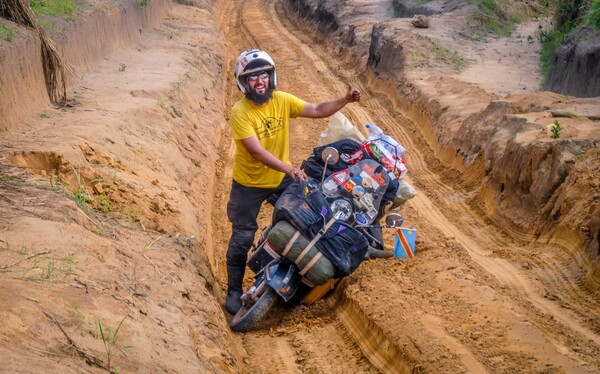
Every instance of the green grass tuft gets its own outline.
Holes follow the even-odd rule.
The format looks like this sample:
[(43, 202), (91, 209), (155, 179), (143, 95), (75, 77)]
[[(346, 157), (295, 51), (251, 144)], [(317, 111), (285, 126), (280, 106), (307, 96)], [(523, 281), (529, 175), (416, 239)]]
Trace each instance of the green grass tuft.
[(587, 24), (599, 31), (600, 31), (600, 0), (593, 0), (591, 4), (590, 12), (586, 15), (585, 20)]
[(58, 17), (64, 17), (70, 20), (74, 20), (75, 8), (75, 3), (71, 0), (29, 0), (30, 5), (36, 16), (39, 18), (40, 15), (46, 15)]
[(474, 39), (483, 39), (486, 35), (491, 34), (502, 36), (510, 36), (514, 29), (515, 25), (521, 22), (527, 10), (523, 6), (519, 6), (514, 1), (506, 1), (500, 2), (497, 0), (470, 0), (470, 2), (476, 4), (477, 8), (469, 18), (469, 24), (473, 26), (472, 29)]
[(543, 77), (547, 77), (554, 64), (554, 59), (556, 48), (563, 43), (566, 37), (567, 33), (556, 29), (554, 29), (548, 32), (542, 32), (539, 36), (541, 41), (540, 60), (540, 70)]
[(0, 28), (0, 39), (2, 39), (9, 42), (12, 42), (14, 38), (15, 33), (15, 29), (12, 27), (5, 25), (1, 25)]

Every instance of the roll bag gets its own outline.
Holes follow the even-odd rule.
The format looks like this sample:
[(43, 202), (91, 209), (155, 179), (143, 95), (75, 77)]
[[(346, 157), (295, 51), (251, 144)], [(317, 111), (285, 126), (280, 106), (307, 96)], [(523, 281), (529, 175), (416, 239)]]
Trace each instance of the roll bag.
[(331, 261), (320, 252), (314, 244), (305, 253), (304, 251), (311, 242), (300, 234), (298, 230), (287, 221), (280, 221), (268, 232), (266, 245), (270, 245), (273, 250), (296, 264), (300, 270), (300, 273), (309, 281), (315, 285), (321, 285), (325, 283), (334, 276), (335, 269)]

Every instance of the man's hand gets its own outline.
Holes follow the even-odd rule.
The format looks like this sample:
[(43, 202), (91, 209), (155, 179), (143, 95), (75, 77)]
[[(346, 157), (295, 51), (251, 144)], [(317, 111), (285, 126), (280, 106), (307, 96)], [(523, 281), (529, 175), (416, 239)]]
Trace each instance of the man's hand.
[(306, 103), (299, 117), (314, 118), (323, 118), (332, 115), (349, 103), (359, 101), (361, 97), (360, 91), (348, 84), (348, 89), (345, 95), (334, 99), (316, 104), (310, 103)]
[(349, 84), (348, 83), (348, 88), (347, 92), (345, 96), (347, 102), (356, 102), (360, 101), (361, 96), (361, 92), (358, 89), (354, 88)]
[(291, 180), (296, 180), (300, 179), (303, 180), (307, 180), (307, 176), (305, 173), (305, 172), (298, 168), (290, 167), (288, 171), (285, 173), (288, 175), (293, 179)]

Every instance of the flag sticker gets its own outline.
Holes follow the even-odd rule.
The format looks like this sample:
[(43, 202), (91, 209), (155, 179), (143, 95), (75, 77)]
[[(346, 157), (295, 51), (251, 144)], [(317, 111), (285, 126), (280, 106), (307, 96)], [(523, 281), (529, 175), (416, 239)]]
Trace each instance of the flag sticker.
[(394, 256), (398, 258), (408, 258), (412, 259), (414, 257), (414, 253), (416, 240), (416, 229), (408, 228), (400, 228), (396, 230), (394, 238)]

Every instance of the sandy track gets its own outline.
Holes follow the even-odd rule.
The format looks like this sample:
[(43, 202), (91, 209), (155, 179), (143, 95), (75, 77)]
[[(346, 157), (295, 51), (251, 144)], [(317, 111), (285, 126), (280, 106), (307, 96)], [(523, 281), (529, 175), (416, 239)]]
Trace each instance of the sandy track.
[[(282, 306), (274, 308), (256, 331), (239, 336), (247, 352), (246, 363), (250, 372), (257, 373), (283, 372), (288, 373), (314, 373), (327, 372), (332, 373), (355, 372), (372, 373), (379, 372), (368, 361), (333, 312), (329, 304), (323, 303), (322, 307), (291, 309)], [(228, 63), (231, 70), (239, 52), (250, 47), (264, 48), (276, 58), (280, 89), (290, 91), (307, 100), (316, 101), (340, 95), (345, 91), (344, 82), (334, 79), (327, 66), (292, 34), (286, 30), (276, 16), (274, 3), (265, 4), (259, 1), (236, 2), (224, 27), (229, 40)], [(327, 120), (312, 121), (298, 119), (291, 128), (292, 146), (292, 162), (298, 165), (314, 146), (319, 133), (326, 126)], [(213, 206), (217, 213), (214, 217), (213, 231), (219, 233), (215, 239), (222, 251), (217, 257), (221, 282), (225, 285), (225, 252), (231, 229), (226, 220), (225, 208), (229, 191), (217, 196)], [(230, 179), (233, 147), (222, 160), (222, 167), (218, 173)], [(240, 93), (235, 89), (229, 96), (228, 108), (240, 97)], [(268, 214), (264, 212), (259, 216), (263, 223), (267, 221)], [(214, 228), (223, 226), (227, 226), (226, 230)], [(229, 85), (234, 88), (234, 80)]]
[[(440, 169), (425, 140), (418, 135), (419, 119), (402, 112), (395, 96), (373, 85), (359, 72), (339, 66), (328, 47), (311, 41), (309, 31), (296, 28), (281, 7), (273, 1), (250, 0), (236, 3), (228, 27), (229, 55), (233, 60), (241, 49), (256, 47), (267, 50), (277, 62), (279, 88), (314, 102), (340, 95), (348, 82), (360, 88), (364, 98), (360, 104), (350, 105), (342, 111), (357, 125), (374, 121), (396, 138), (407, 148), (410, 179), (420, 190), (406, 212), (408, 225), (418, 228), (424, 256), (413, 268), (432, 274), (398, 273), (408, 270), (402, 265), (375, 261), (365, 264), (350, 280), (346, 293), (353, 295), (348, 301), (359, 308), (402, 351), (402, 341), (411, 340), (418, 349), (421, 343), (429, 346), (413, 355), (407, 354), (414, 368), (454, 369), (472, 372), (516, 370), (533, 371), (595, 371), (599, 368), (600, 337), (594, 323), (599, 315), (598, 301), (579, 287), (559, 254), (548, 254), (547, 245), (527, 241), (493, 227), (471, 207), (469, 197), (472, 191), (459, 185), (459, 176), (452, 176)], [(340, 307), (336, 315), (334, 304), (324, 302), (318, 306), (292, 309), (281, 307), (271, 312), (258, 331), (244, 335), (242, 339), (248, 353), (248, 364), (251, 372), (268, 372), (274, 368), (267, 361), (286, 372), (340, 372), (353, 368), (355, 372), (370, 372), (386, 366), (373, 350), (369, 351), (354, 332), (350, 317)], [(292, 160), (296, 165), (310, 152), (327, 121), (297, 119), (292, 124)], [(412, 318), (395, 318), (389, 311), (411, 305), (416, 309)], [(436, 265), (434, 257), (449, 249), (453, 254)], [(404, 323), (410, 322), (425, 329), (397, 329)], [(225, 232), (218, 240), (225, 251), (229, 232)], [(320, 309), (328, 318), (315, 317), (312, 308)], [(420, 282), (424, 283), (407, 294), (405, 287)], [(369, 284), (386, 284), (385, 290), (374, 288)], [(225, 206), (227, 194), (223, 194), (218, 204)], [(233, 92), (230, 105), (239, 98), (239, 93)], [(530, 258), (525, 255), (537, 252), (545, 254)], [(226, 160), (226, 169), (231, 167), (231, 160)]]
[[(185, 6), (178, 3), (159, 30), (144, 30), (137, 47), (117, 51), (84, 76), (78, 91), (83, 102), (70, 109), (49, 108), (27, 120), (18, 131), (2, 133), (0, 167), (0, 229), (3, 260), (1, 354), (7, 358), (5, 372), (41, 368), (53, 372), (96, 370), (64, 349), (65, 339), (38, 308), (51, 310), (81, 346), (101, 357), (104, 347), (89, 329), (96, 320), (112, 327), (128, 315), (120, 342), (136, 346), (129, 354), (117, 353), (114, 364), (120, 371), (302, 373), (449, 372), (600, 372), (600, 300), (585, 287), (581, 274), (583, 259), (563, 235), (561, 248), (491, 222), (481, 210), (493, 210), (493, 200), (476, 190), (480, 177), (445, 170), (432, 149), (438, 145), (429, 125), (402, 102), (389, 84), (380, 84), (367, 72), (337, 63), (349, 57), (314, 37), (311, 27), (297, 22), (277, 0), (234, 0)], [(315, 103), (344, 93), (347, 82), (362, 89), (363, 100), (342, 110), (357, 126), (374, 121), (408, 148), (409, 177), (419, 193), (404, 209), (406, 225), (418, 229), (417, 256), (413, 261), (379, 260), (366, 262), (329, 298), (310, 307), (275, 307), (254, 333), (234, 334), (226, 329), (227, 316), (213, 297), (222, 298), (225, 281), (225, 250), (230, 233), (225, 211), (229, 188), (220, 184), (231, 179), (233, 147), (221, 108), (229, 109), (240, 96), (232, 79), (233, 62), (242, 48), (259, 47), (268, 50), (278, 63), (279, 87)], [(48, 187), (48, 176), (59, 172), (70, 184), (82, 164), (90, 182), (104, 177), (103, 186), (113, 199), (115, 211), (105, 215), (78, 207), (64, 190)], [(292, 161), (297, 165), (308, 155), (328, 120), (296, 119), (292, 126)], [(40, 174), (29, 185), (24, 171), (10, 165), (15, 157)], [(175, 238), (175, 232), (198, 235), (197, 246)], [(464, 95), (460, 102), (486, 106), (483, 99)], [(231, 339), (230, 335), (246, 348), (243, 361)], [(377, 12), (382, 3), (362, 1)], [(437, 78), (420, 82), (422, 88), (435, 84)], [(268, 208), (260, 217), (264, 225), (269, 217)], [(221, 32), (227, 37), (224, 55)], [(358, 14), (367, 29), (369, 19)]]

